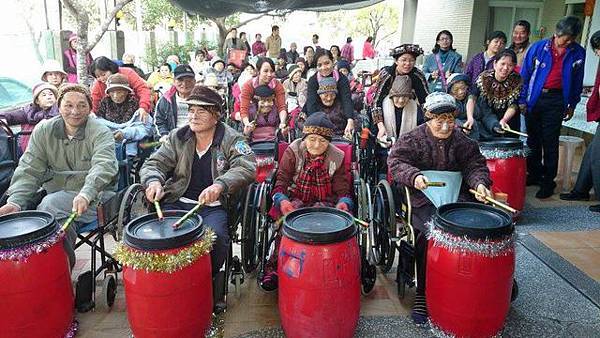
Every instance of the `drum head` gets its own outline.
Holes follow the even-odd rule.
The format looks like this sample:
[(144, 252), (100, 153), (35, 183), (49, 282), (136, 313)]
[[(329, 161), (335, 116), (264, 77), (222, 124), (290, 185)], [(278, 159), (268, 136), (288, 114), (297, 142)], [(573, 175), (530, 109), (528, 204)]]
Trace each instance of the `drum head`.
[(436, 226), (449, 233), (459, 236), (466, 236), (472, 239), (491, 239), (503, 237), (512, 233), (514, 229), (511, 216), (503, 211), (483, 204), (475, 203), (449, 203), (438, 208), (433, 219)]
[(334, 208), (320, 207), (314, 208), (302, 208), (294, 211), (285, 216), (283, 226), (283, 234), (289, 238), (299, 242), (313, 244), (323, 244), (341, 242), (346, 240), (356, 235), (357, 231), (353, 218), (349, 213)]
[(250, 144), (250, 147), (256, 155), (274, 155), (275, 153), (276, 143), (272, 141), (257, 141), (259, 142), (254, 142)]
[(479, 143), (480, 148), (488, 150), (493, 149), (501, 149), (506, 150), (523, 149), (523, 142), (516, 138), (495, 138), (488, 141), (484, 141)]
[(25, 211), (2, 216), (0, 218), (0, 249), (6, 249), (18, 247), (27, 244), (42, 240), (57, 232), (58, 226), (53, 215), (49, 213), (41, 211)]
[(201, 238), (204, 233), (204, 229), (202, 225), (202, 219), (199, 215), (194, 215), (180, 225), (177, 230), (173, 229), (172, 225), (184, 215), (187, 211), (164, 211), (164, 220), (160, 221), (155, 213), (142, 216), (131, 221), (125, 228), (123, 240), (129, 246), (141, 250), (164, 250), (173, 249), (185, 246)]

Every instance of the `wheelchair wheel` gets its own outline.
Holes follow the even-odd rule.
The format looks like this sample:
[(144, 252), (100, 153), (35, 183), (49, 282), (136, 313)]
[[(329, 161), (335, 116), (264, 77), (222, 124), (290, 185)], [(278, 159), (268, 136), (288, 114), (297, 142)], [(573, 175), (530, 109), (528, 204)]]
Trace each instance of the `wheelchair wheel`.
[(147, 213), (148, 209), (145, 196), (145, 190), (141, 184), (136, 183), (128, 187), (122, 198), (117, 219), (117, 227), (115, 237), (117, 241), (121, 241), (124, 227), (132, 220)]
[(393, 265), (395, 258), (396, 244), (394, 240), (397, 231), (396, 227), (395, 206), (394, 198), (389, 183), (385, 180), (381, 180), (379, 183), (375, 192), (373, 211), (375, 238), (375, 243), (380, 254), (380, 258), (378, 262), (383, 273), (389, 272)]
[(254, 183), (248, 187), (246, 195), (242, 218), (242, 236), (241, 245), (242, 265), (245, 272), (250, 273), (256, 269), (258, 262), (258, 255), (259, 251), (257, 250), (258, 238), (258, 228), (256, 221), (255, 213), (257, 212), (257, 208), (255, 204), (255, 196), (258, 184)]
[(375, 236), (372, 218), (373, 212), (371, 200), (370, 187), (360, 178), (360, 185), (356, 195), (358, 199), (358, 210), (357, 214), (360, 219), (368, 221), (370, 225), (365, 229), (362, 225), (359, 235), (359, 243), (361, 254), (361, 292), (365, 295), (371, 292), (374, 287), (376, 279), (376, 263), (378, 259), (378, 253), (373, 245)]
[(109, 311), (113, 307), (116, 296), (117, 290), (117, 284), (116, 280), (115, 275), (111, 274), (107, 274), (104, 279), (102, 287), (101, 295), (96, 304), (99, 308), (105, 311)]

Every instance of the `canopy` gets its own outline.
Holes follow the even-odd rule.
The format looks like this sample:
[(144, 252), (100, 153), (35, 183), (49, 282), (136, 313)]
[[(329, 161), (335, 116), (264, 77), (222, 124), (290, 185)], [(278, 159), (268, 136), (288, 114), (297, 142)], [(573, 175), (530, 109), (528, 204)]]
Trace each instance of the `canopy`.
[(369, 6), (380, 2), (384, 0), (352, 0), (348, 1), (330, 0), (285, 0), (275, 1), (261, 0), (257, 1), (237, 0), (213, 0), (209, 1), (199, 0), (171, 0), (171, 2), (190, 14), (195, 14), (207, 17), (223, 17), (237, 12), (254, 13), (263, 13), (275, 10), (298, 10), (321, 11), (332, 11), (342, 9), (355, 9)]

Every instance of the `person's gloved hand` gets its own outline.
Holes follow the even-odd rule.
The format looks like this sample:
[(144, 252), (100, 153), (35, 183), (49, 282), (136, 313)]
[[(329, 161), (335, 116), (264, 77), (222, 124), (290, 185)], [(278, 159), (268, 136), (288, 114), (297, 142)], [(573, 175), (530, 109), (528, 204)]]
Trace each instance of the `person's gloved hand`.
[(283, 215), (285, 215), (295, 210), (296, 209), (293, 205), (289, 200), (282, 200), (280, 204), (280, 210)]
[(346, 212), (350, 212), (349, 207), (346, 203), (342, 202), (340, 202), (336, 205), (336, 209), (338, 209)]

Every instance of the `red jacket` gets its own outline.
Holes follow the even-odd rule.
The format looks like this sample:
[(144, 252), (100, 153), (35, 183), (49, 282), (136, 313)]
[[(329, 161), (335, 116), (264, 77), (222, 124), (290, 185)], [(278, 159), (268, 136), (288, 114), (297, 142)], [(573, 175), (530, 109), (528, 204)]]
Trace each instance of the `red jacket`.
[[(130, 86), (133, 90), (135, 95), (138, 99), (140, 108), (144, 108), (149, 114), (152, 110), (151, 101), (151, 93), (146, 83), (133, 69), (125, 67), (119, 67), (119, 73), (127, 77)], [(91, 90), (92, 104), (92, 111), (95, 112), (99, 109), (100, 103), (103, 98), (107, 96), (105, 93), (106, 88), (106, 84), (96, 80)]]
[(590, 97), (587, 102), (586, 109), (587, 107), (587, 121), (590, 122), (596, 121), (600, 121), (600, 106), (599, 102), (600, 94), (599, 96), (600, 80), (600, 66), (597, 72), (595, 83)]

